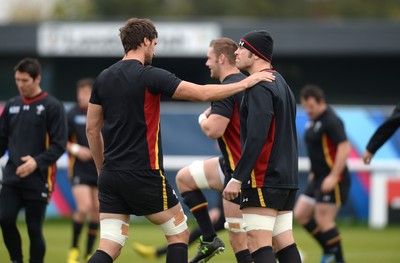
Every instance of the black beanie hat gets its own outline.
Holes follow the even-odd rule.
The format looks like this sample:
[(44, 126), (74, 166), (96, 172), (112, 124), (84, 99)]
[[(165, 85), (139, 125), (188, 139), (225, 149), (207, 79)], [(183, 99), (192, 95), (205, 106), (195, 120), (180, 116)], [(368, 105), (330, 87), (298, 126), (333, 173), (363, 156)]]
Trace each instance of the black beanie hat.
[(243, 46), (251, 52), (270, 63), (272, 59), (273, 47), (273, 40), (269, 32), (268, 32), (264, 30), (254, 30), (244, 35), (240, 40), (239, 46)]

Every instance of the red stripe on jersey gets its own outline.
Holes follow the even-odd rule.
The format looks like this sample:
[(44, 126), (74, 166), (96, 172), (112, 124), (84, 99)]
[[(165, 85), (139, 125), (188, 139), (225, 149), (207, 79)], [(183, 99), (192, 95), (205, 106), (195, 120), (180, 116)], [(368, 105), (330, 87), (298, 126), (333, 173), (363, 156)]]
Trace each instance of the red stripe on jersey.
[(272, 149), (274, 142), (275, 136), (276, 120), (275, 116), (273, 116), (268, 134), (267, 138), (261, 152), (257, 161), (254, 168), (254, 172), (256, 183), (256, 187), (263, 187), (264, 185), (264, 180), (266, 175), (266, 171), (268, 167), (270, 157)]
[(146, 137), (147, 141), (150, 164), (152, 169), (160, 169), (158, 156), (159, 152), (159, 147), (158, 143), (160, 122), (160, 94), (155, 95), (149, 92), (146, 87), (144, 106), (144, 113), (146, 124), (147, 129), (146, 130)]
[(28, 98), (22, 97), (23, 102), (26, 104), (30, 104), (43, 98), (47, 96), (49, 94), (46, 92), (45, 92), (41, 93), (41, 94), (37, 96), (32, 98)]
[(241, 155), (240, 129), (240, 120), (238, 108), (235, 101), (235, 107), (229, 123), (226, 129), (222, 138), (224, 143), (225, 143), (225, 149), (228, 156), (229, 165), (232, 170), (233, 171)]

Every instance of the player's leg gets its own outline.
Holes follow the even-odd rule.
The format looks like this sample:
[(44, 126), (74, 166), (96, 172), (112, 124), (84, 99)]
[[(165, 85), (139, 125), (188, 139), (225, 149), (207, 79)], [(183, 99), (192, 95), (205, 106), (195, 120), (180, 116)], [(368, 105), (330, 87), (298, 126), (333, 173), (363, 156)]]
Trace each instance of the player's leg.
[(293, 235), (293, 212), (292, 212), (295, 202), (296, 194), (297, 190), (289, 190), (288, 192), (286, 204), (284, 205), (278, 213), (275, 223), (273, 233), (272, 232), (274, 247), (275, 251), (280, 263), (300, 263), (302, 262), (299, 251), (295, 242)]
[(76, 206), (76, 210), (74, 212), (72, 216), (72, 242), (68, 257), (68, 263), (76, 263), (80, 262), (79, 239), (86, 219), (90, 210), (91, 201), (90, 190), (90, 186), (83, 184), (74, 184), (71, 189), (75, 202)]
[(40, 201), (36, 200), (25, 200), (25, 214), (28, 232), (29, 237), (30, 241), (30, 257), (29, 262), (34, 263), (43, 263), (45, 253), (46, 249), (45, 241), (43, 233), (43, 226), (47, 204), (47, 203), (41, 200)]
[(207, 242), (211, 242), (216, 238), (216, 233), (213, 227), (208, 211), (208, 203), (204, 195), (200, 189), (212, 189), (221, 191), (224, 188), (219, 175), (219, 158), (212, 158), (204, 161), (196, 161), (189, 166), (184, 168), (179, 171), (176, 177), (177, 186), (182, 196), (184, 202), (188, 207), (197, 221), (203, 236), (203, 241)]
[(89, 215), (88, 230), (88, 234), (86, 248), (86, 252), (85, 259), (87, 260), (91, 256), (93, 249), (94, 244), (96, 240), (98, 234), (99, 224), (99, 207), (98, 194), (98, 190), (97, 186), (91, 186), (90, 189), (90, 204), (91, 202)]
[(324, 250), (324, 254), (328, 254), (326, 261), (323, 256), (322, 263), (330, 262), (331, 255), (334, 255), (333, 259), (337, 263), (343, 263), (346, 261), (344, 259), (341, 240), (342, 238), (338, 229), (335, 222), (336, 217), (339, 210), (342, 205), (346, 203), (348, 196), (350, 188), (350, 177), (347, 173), (340, 182), (334, 188), (332, 192), (328, 193), (322, 193), (318, 196), (317, 201), (316, 209), (315, 211), (317, 224), (321, 227), (322, 237), (324, 241), (325, 245)]
[(254, 263), (275, 263), (276, 261), (272, 247), (272, 233), (278, 211), (274, 209), (262, 207), (256, 207), (248, 206), (242, 207), (243, 217), (247, 237), (248, 247), (251, 253)]
[(307, 185), (306, 189), (303, 194), (301, 194), (296, 203), (294, 210), (294, 217), (299, 224), (303, 226), (308, 233), (318, 242), (322, 249), (324, 249), (325, 243), (321, 236), (321, 229), (318, 225), (315, 218), (315, 208), (317, 201), (315, 197), (315, 190), (320, 187), (311, 182)]
[(253, 262), (250, 252), (247, 246), (247, 235), (244, 229), (242, 213), (240, 209), (240, 205), (230, 201), (223, 199), (223, 206), (226, 220), (225, 227), (228, 231), (229, 239), (237, 261), (239, 263), (249, 263)]
[(130, 216), (126, 214), (100, 213), (100, 227), (101, 231), (99, 244), (98, 248), (91, 258), (89, 259), (88, 263), (110, 263), (114, 261), (120, 254), (125, 242), (128, 237), (129, 224)]
[(16, 224), (17, 218), (19, 212), (22, 207), (22, 197), (15, 188), (10, 187), (6, 185), (2, 185), (2, 188), (0, 192), (0, 223), (3, 235), (3, 239), (9, 253), (11, 261), (17, 263), (22, 263), (22, 247), (21, 238)]
[(170, 209), (160, 212), (148, 215), (146, 215), (146, 218), (153, 223), (161, 227), (166, 237), (168, 244), (166, 263), (187, 263), (188, 253), (188, 245), (189, 231), (187, 227), (185, 214), (183, 212), (182, 206), (178, 203)]

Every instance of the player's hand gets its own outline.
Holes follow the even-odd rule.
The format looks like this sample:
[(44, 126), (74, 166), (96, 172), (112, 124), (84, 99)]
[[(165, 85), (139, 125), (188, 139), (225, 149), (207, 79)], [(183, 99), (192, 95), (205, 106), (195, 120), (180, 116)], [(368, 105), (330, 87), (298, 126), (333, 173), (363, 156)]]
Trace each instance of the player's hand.
[(80, 146), (79, 150), (76, 155), (76, 156), (80, 161), (85, 162), (92, 160), (92, 157), (90, 149), (88, 147)]
[(36, 161), (32, 156), (29, 155), (21, 157), (21, 159), (24, 163), (16, 168), (16, 175), (22, 178), (26, 177), (32, 173), (37, 169), (37, 165)]
[(257, 72), (251, 75), (242, 81), (246, 81), (247, 82), (247, 86), (245, 87), (249, 88), (262, 81), (264, 81), (271, 82), (275, 80), (275, 76), (270, 72), (262, 71), (264, 72)]
[(362, 158), (364, 163), (365, 164), (369, 165), (371, 161), (372, 157), (373, 159), (374, 154), (370, 153), (367, 149), (364, 153)]
[(222, 194), (223, 198), (227, 200), (233, 200), (238, 197), (241, 187), (241, 183), (240, 183), (232, 178), (228, 183), (224, 190)]
[(338, 182), (338, 178), (335, 176), (331, 174), (329, 174), (323, 181), (321, 187), (321, 189), (323, 193), (327, 193), (333, 191), (333, 190), (335, 186)]

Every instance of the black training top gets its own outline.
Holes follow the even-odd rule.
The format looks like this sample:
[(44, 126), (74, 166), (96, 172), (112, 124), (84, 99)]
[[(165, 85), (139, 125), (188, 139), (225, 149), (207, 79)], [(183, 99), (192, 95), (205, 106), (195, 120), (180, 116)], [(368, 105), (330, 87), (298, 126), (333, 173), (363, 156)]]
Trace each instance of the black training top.
[[(56, 168), (55, 164), (57, 160), (65, 151), (67, 140), (67, 124), (65, 112), (62, 103), (46, 92), (43, 92), (33, 98), (27, 99), (20, 96), (15, 97), (9, 100), (6, 105), (3, 112), (0, 123), (0, 156), (3, 156), (7, 149), (9, 158), (5, 168), (3, 179), (3, 184), (11, 185), (17, 187), (34, 189), (52, 192), (55, 176)], [(23, 164), (21, 157), (30, 155), (37, 161), (38, 169), (25, 178), (21, 178), (15, 174), (17, 167)]]
[[(68, 137), (70, 142), (75, 143), (89, 148), (86, 134), (86, 116), (87, 112), (83, 110), (77, 105), (67, 112), (68, 128)], [(81, 175), (92, 176), (97, 177), (97, 172), (95, 164), (93, 160), (91, 160), (84, 162), (80, 160), (73, 155), (69, 153), (69, 171), (71, 178), (75, 175)]]
[(263, 187), (297, 189), (298, 187), (298, 162), (297, 139), (296, 127), (295, 123), (296, 117), (296, 103), (293, 95), (289, 87), (281, 75), (275, 71), (269, 70), (276, 76), (276, 80), (272, 82), (262, 82), (245, 91), (240, 110), (241, 135), (242, 147), (242, 155), (238, 163), (234, 172), (233, 177), (243, 182), (242, 188), (259, 188)]
[[(322, 113), (315, 121), (308, 122), (305, 134), (305, 140), (311, 164), (311, 171), (314, 173), (316, 180), (321, 180), (329, 174), (334, 164), (337, 150), (337, 145), (342, 142), (347, 141), (343, 122), (328, 105), (327, 110)], [(338, 179), (342, 181), (343, 175), (348, 175), (347, 166)]]
[(391, 137), (400, 126), (400, 104), (398, 104), (389, 118), (383, 122), (375, 132), (369, 141), (367, 145), (366, 149), (373, 154)]
[(134, 170), (163, 169), (162, 148), (160, 126), (160, 98), (161, 94), (171, 97), (181, 82), (175, 75), (165, 70), (148, 65), (144, 66), (137, 60), (121, 60), (102, 72), (95, 81), (89, 103), (101, 105), (104, 113), (104, 126), (102, 130), (104, 145), (104, 170)]
[[(239, 108), (243, 95), (243, 91), (236, 94), (227, 98), (212, 102), (211, 107), (211, 114), (217, 114), (225, 117), (231, 120), (230, 121), (222, 137), (218, 139), (218, 143), (226, 164), (227, 164), (231, 174), (232, 173), (239, 159), (241, 154), (240, 131), (240, 125)], [(238, 82), (247, 77), (241, 73), (228, 75), (223, 81), (222, 84), (226, 84)]]

